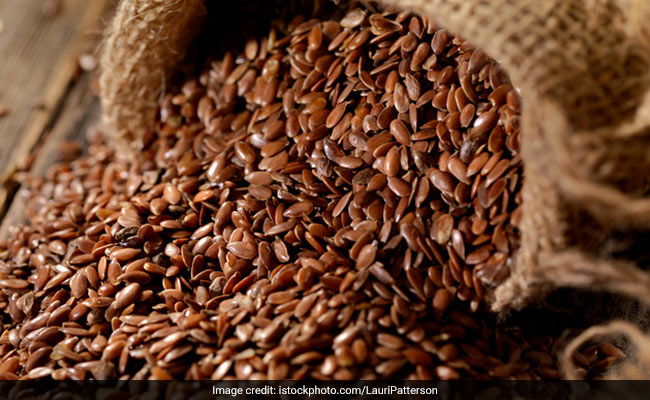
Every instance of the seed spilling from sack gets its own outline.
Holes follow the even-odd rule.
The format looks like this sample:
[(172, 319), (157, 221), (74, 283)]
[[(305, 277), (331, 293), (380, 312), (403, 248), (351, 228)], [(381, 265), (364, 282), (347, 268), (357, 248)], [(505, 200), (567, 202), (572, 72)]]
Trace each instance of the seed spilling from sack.
[[(275, 31), (260, 40), (250, 39), (241, 53), (224, 55), (162, 99), (154, 138), (134, 160), (117, 160), (111, 148), (93, 141), (88, 156), (52, 166), (45, 181), (28, 175), (30, 224), (16, 229), (12, 238), (0, 247), (0, 279), (2, 311), (2, 377), (109, 378), (265, 379), (301, 378), (370, 379), (389, 377), (425, 379), (490, 378), (558, 378), (556, 352), (561, 343), (550, 337), (525, 337), (516, 329), (501, 330), (485, 310), (484, 289), (503, 280), (516, 247), (522, 174), (519, 147), (519, 98), (499, 65), (455, 36), (414, 15), (390, 10), (378, 13), (355, 8), (339, 21), (295, 18), (282, 38)], [(606, 346), (576, 360), (585, 373), (600, 373), (621, 354)]]

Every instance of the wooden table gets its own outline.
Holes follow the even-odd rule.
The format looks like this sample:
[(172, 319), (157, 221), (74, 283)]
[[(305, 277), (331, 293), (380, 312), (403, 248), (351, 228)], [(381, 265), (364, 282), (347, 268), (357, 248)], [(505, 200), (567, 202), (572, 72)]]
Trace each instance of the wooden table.
[(31, 170), (38, 174), (54, 161), (55, 144), (63, 140), (82, 141), (88, 126), (95, 122), (99, 112), (98, 100), (91, 91), (96, 85), (96, 71), (84, 73), (79, 66), (78, 59), (81, 54), (95, 55), (105, 24), (109, 19), (115, 2), (110, 0), (59, 0), (61, 7), (56, 16), (44, 11), (43, 7), (49, 0), (1, 0), (0, 5), (0, 106), (8, 108), (8, 113), (0, 119), (0, 221), (0, 239), (6, 232), (9, 225), (22, 221), (22, 202), (11, 203), (20, 186), (14, 175), (17, 168), (34, 159)]

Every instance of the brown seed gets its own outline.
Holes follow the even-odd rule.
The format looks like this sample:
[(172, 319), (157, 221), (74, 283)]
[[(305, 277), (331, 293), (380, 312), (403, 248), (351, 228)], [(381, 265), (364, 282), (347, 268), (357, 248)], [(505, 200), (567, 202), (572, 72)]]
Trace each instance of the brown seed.
[(287, 291), (282, 291), (284, 292), (277, 292), (273, 293), (268, 296), (267, 300), (269, 304), (283, 304), (295, 298), (295, 293)]
[(370, 35), (370, 31), (369, 29), (365, 29), (360, 32), (356, 34), (353, 38), (348, 44), (348, 49), (350, 50), (354, 50), (359, 48), (364, 45), (367, 40), (369, 39)]
[(377, 250), (376, 245), (372, 244), (366, 244), (361, 250), (357, 258), (356, 268), (360, 270), (369, 267), (374, 261), (376, 256)]
[(475, 120), (473, 126), (473, 133), (477, 135), (487, 132), (491, 131), (495, 127), (497, 123), (499, 118), (497, 114), (492, 111), (488, 111), (490, 112), (485, 112), (479, 115)]
[(42, 347), (37, 350), (31, 354), (30, 354), (28, 359), (25, 365), (25, 370), (28, 372), (33, 370), (37, 367), (41, 366), (46, 363), (50, 360), (50, 355), (52, 352), (52, 347)]
[(393, 94), (393, 102), (396, 109), (398, 113), (404, 113), (408, 112), (409, 104), (409, 98), (406, 90), (404, 86), (400, 83), (396, 83), (395, 88)]
[(490, 157), (488, 153), (481, 153), (480, 155), (476, 156), (468, 166), (466, 176), (470, 177), (474, 175), (481, 170), (486, 163)]
[(346, 103), (340, 103), (334, 107), (334, 108), (329, 114), (325, 122), (325, 126), (329, 129), (334, 127), (339, 123), (345, 112), (347, 105)]
[(485, 261), (489, 258), (490, 254), (489, 250), (483, 247), (480, 248), (467, 255), (466, 260), (465, 260), (468, 264), (473, 265), (475, 265), (481, 263)]
[(507, 94), (512, 90), (511, 86), (507, 84), (503, 84), (496, 88), (488, 95), (488, 99), (493, 106), (498, 107), (506, 103)]
[(27, 281), (19, 279), (1, 279), (0, 282), (0, 286), (4, 288), (10, 289), (14, 289), (18, 290), (27, 288), (29, 284)]
[(409, 183), (398, 177), (392, 176), (387, 179), (388, 187), (398, 196), (402, 197), (406, 197), (410, 195), (411, 191), (411, 187)]
[(447, 31), (440, 29), (435, 32), (432, 39), (431, 43), (432, 51), (437, 55), (442, 55), (447, 45), (451, 39), (451, 35)]
[(491, 156), (490, 157), (481, 169), (481, 175), (485, 175), (489, 174), (498, 162), (501, 161), (501, 153), (496, 153)]
[(412, 347), (404, 350), (404, 354), (411, 364), (418, 365), (422, 365), (430, 368), (433, 364), (433, 358), (426, 352), (417, 348)]
[(507, 95), (506, 102), (509, 108), (514, 111), (518, 112), (520, 108), (520, 102), (519, 98), (517, 94), (514, 90), (510, 90)]
[(286, 209), (283, 214), (286, 217), (296, 217), (305, 216), (311, 214), (314, 208), (313, 203), (309, 201), (302, 201), (294, 204)]
[(246, 163), (251, 163), (255, 161), (255, 153), (251, 147), (245, 143), (239, 142), (235, 144), (235, 151), (238, 158)]
[(410, 134), (404, 122), (398, 119), (394, 119), (390, 124), (390, 132), (393, 137), (401, 144), (408, 146), (411, 144)]
[(404, 223), (400, 225), (400, 233), (407, 243), (410, 249), (414, 251), (419, 251), (420, 247), (419, 242), (420, 236), (417, 230), (414, 226), (409, 224)]
[(285, 139), (278, 139), (278, 140), (270, 142), (263, 146), (260, 154), (264, 157), (272, 157), (279, 153), (283, 149), (288, 145), (288, 141)]
[(452, 232), (451, 238), (452, 242), (452, 246), (454, 250), (461, 259), (465, 259), (465, 246), (463, 237), (460, 231), (456, 229), (455, 228)]
[(169, 184), (165, 186), (163, 198), (169, 204), (177, 204), (181, 199), (181, 194), (179, 190), (174, 185), (170, 184)]
[(246, 175), (245, 180), (252, 184), (265, 186), (273, 184), (273, 179), (272, 175), (268, 172), (264, 171), (255, 171)]
[(404, 340), (399, 337), (394, 335), (383, 333), (379, 333), (377, 336), (377, 342), (381, 345), (386, 347), (390, 349), (397, 350), (401, 349), (404, 345)]
[(390, 178), (396, 176), (400, 169), (400, 165), (399, 154), (397, 147), (393, 147), (387, 152), (384, 164), (384, 169), (386, 173)]
[(452, 176), (448, 173), (444, 172), (434, 168), (430, 168), (428, 175), (432, 183), (436, 188), (444, 193), (452, 193), (455, 187)]
[(470, 185), (471, 181), (467, 176), (467, 168), (465, 164), (459, 159), (455, 157), (451, 157), (448, 163), (448, 169), (455, 178), (465, 183)]
[(420, 86), (419, 81), (410, 74), (407, 74), (405, 80), (405, 85), (408, 96), (412, 101), (416, 101), (420, 96)]
[(254, 39), (249, 39), (246, 43), (244, 52), (248, 60), (253, 60), (257, 56), (258, 48), (258, 42)]
[(111, 259), (118, 261), (126, 261), (132, 259), (140, 253), (140, 249), (128, 248), (115, 248), (110, 254)]
[(451, 294), (445, 289), (438, 289), (435, 293), (433, 300), (433, 304), (434, 310), (439, 313), (443, 313), (449, 306), (453, 298)]
[[(399, 78), (399, 74), (396, 70), (392, 70), (388, 75), (386, 79), (385, 88), (385, 89), (387, 93), (394, 93), (395, 87), (398, 82)], [(394, 109), (393, 112), (395, 111)]]
[(380, 281), (384, 284), (389, 285), (394, 284), (394, 279), (384, 268), (379, 262), (375, 262), (370, 266), (369, 271)]
[(231, 253), (238, 257), (245, 259), (253, 259), (257, 254), (257, 250), (256, 246), (252, 243), (244, 242), (230, 242), (226, 247)]
[(130, 283), (136, 282), (142, 285), (148, 284), (151, 280), (151, 276), (148, 273), (140, 271), (130, 271), (132, 272), (127, 272), (117, 277), (118, 282), (122, 281)]
[(459, 117), (460, 125), (464, 128), (468, 127), (471, 123), (474, 118), (476, 109), (475, 105), (471, 103), (467, 103), (462, 109)]
[(134, 303), (141, 293), (141, 289), (140, 284), (136, 283), (131, 283), (121, 290), (115, 295), (115, 299), (112, 304), (113, 308), (119, 309), (125, 307), (130, 304)]
[(497, 163), (490, 171), (487, 175), (486, 180), (486, 186), (489, 186), (505, 173), (505, 172), (510, 165), (509, 160), (503, 159)]
[(486, 208), (489, 208), (503, 193), (507, 185), (507, 181), (504, 177), (496, 181), (489, 189), (487, 193)]
[(320, 47), (322, 43), (322, 31), (319, 25), (315, 25), (311, 30), (309, 35), (308, 38), (308, 47), (313, 50), (314, 50)]
[(356, 8), (347, 13), (343, 19), (341, 20), (340, 25), (345, 28), (353, 28), (361, 24), (365, 20), (366, 14), (362, 9)]
[(448, 362), (454, 360), (458, 355), (458, 349), (454, 344), (450, 343), (448, 343), (441, 347), (437, 353), (438, 357), (442, 360), (440, 361)]
[(72, 297), (79, 298), (85, 295), (87, 290), (88, 282), (85, 275), (84, 270), (80, 270), (74, 274), (70, 280), (70, 285)]
[[(419, 70), (420, 68), (427, 58), (429, 54), (430, 46), (428, 43), (419, 43), (413, 55), (411, 62), (410, 68), (415, 71)], [(429, 69), (433, 66), (429, 64), (425, 66), (425, 69)]]
[(489, 62), (487, 57), (481, 49), (477, 49), (472, 52), (471, 58), (470, 56), (467, 72), (471, 74), (478, 72), (483, 66)]

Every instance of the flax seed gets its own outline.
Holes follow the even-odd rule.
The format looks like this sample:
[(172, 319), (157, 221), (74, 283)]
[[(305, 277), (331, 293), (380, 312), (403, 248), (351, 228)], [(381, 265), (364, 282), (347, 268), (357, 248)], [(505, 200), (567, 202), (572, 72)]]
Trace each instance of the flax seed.
[[(541, 344), (495, 327), (485, 309), (486, 288), (506, 278), (519, 238), (514, 226), (521, 218), (518, 94), (493, 59), (424, 18), (376, 5), (378, 10), (348, 8), (343, 20), (297, 17), (262, 38), (247, 36), (240, 53), (225, 53), (163, 96), (150, 139), (132, 160), (121, 160), (97, 138), (84, 155), (72, 154), (50, 168), (45, 181), (27, 176), (22, 184), (30, 194), (30, 209), (38, 210), (0, 246), (0, 303), (5, 304), (6, 338), (0, 349), (4, 370), (19, 377), (219, 379), (382, 379), (387, 377), (425, 379), (540, 377), (558, 376), (556, 361)], [(581, 368), (591, 371), (608, 367), (621, 353), (603, 343)]]

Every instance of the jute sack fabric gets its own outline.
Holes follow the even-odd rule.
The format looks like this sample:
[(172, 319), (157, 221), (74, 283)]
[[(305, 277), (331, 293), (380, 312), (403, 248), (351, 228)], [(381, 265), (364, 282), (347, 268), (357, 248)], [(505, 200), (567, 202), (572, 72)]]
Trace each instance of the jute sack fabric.
[[(430, 17), (440, 26), (461, 35), (502, 64), (521, 91), (523, 103), (521, 149), (525, 175), (521, 229), (521, 246), (508, 279), (490, 292), (490, 304), (495, 311), (521, 308), (559, 286), (578, 287), (624, 294), (650, 305), (650, 274), (638, 267), (646, 261), (642, 242), (650, 237), (650, 138), (650, 26), (645, 23), (650, 15), (650, 2), (643, 0), (384, 0), (389, 4)], [(205, 11), (201, 0), (122, 0), (108, 35), (101, 60), (102, 73), (100, 82), (104, 124), (118, 143), (136, 150), (153, 119), (156, 104), (165, 82), (178, 65)], [(250, 22), (254, 15), (227, 16)]]

